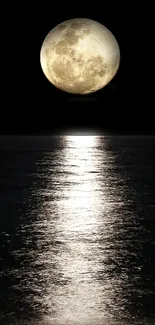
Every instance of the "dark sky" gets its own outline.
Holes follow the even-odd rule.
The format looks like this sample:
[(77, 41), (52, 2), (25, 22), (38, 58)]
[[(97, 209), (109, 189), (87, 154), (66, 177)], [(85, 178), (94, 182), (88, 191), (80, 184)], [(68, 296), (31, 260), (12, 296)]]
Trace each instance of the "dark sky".
[[(151, 70), (148, 52), (146, 44), (149, 43), (146, 27), (144, 32), (144, 19), (141, 15), (141, 8), (136, 9), (132, 3), (132, 6), (125, 2), (121, 5), (108, 1), (108, 5), (102, 0), (99, 5), (95, 0), (91, 4), (87, 4), (83, 1), (72, 1), (70, 5), (66, 2), (55, 1), (45, 1), (34, 4), (24, 4), (23, 2), (19, 5), (9, 5), (9, 14), (7, 7), (4, 11), (5, 22), (3, 27), (6, 32), (4, 35), (2, 56), (3, 56), (1, 63), (4, 75), (3, 82), (4, 90), (1, 91), (1, 117), (0, 121), (1, 133), (40, 133), (45, 132), (49, 133), (77, 128), (85, 130), (93, 129), (113, 132), (128, 133), (132, 132), (145, 133), (154, 133), (153, 105), (150, 98), (150, 85), (149, 76), (147, 79), (147, 71)], [(119, 44), (121, 53), (121, 63), (118, 73), (109, 85), (92, 95), (87, 95), (86, 97), (70, 95), (60, 91), (48, 82), (41, 69), (40, 62), (40, 49), (43, 41), (48, 32), (56, 25), (61, 22), (68, 19), (78, 17), (91, 18), (105, 25), (115, 36)]]

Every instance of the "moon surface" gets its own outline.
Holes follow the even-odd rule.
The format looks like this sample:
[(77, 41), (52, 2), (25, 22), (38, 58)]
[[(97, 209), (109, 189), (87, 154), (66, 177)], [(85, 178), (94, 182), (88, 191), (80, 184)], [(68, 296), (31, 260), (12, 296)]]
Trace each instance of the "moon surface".
[(42, 69), (46, 77), (54, 86), (63, 91), (75, 94), (82, 94), (82, 95), (94, 92), (106, 86), (113, 78), (117, 72), (120, 62), (120, 53), (119, 46), (114, 36), (105, 26), (93, 20), (84, 18), (75, 18), (62, 22), (52, 29), (45, 38), (42, 45), (40, 53), (40, 61)]

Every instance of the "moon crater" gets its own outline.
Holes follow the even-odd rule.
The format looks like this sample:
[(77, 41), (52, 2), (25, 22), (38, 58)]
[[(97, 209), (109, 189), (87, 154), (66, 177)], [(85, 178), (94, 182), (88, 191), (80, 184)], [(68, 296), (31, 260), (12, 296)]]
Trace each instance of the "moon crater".
[(56, 46), (55, 49), (55, 53), (60, 55), (65, 54), (67, 53), (68, 45), (69, 44), (65, 41), (64, 40), (60, 41)]

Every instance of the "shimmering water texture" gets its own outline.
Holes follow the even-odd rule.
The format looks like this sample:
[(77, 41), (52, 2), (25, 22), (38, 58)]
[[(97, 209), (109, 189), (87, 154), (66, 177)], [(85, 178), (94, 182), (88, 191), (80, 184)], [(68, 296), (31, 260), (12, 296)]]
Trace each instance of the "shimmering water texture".
[(15, 325), (135, 325), (155, 325), (155, 145), (155, 138), (151, 137), (72, 136), (36, 137), (4, 137), (0, 139), (0, 207), (1, 255), (0, 324)]

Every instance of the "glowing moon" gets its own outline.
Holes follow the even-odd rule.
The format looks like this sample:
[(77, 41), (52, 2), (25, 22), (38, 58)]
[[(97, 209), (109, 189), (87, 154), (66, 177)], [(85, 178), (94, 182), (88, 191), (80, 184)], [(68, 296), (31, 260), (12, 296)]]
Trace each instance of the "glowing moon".
[(41, 66), (44, 73), (48, 80), (56, 87), (69, 93), (80, 94), (86, 94), (94, 92), (102, 88), (112, 80), (118, 70), (120, 62), (120, 52), (118, 44), (112, 33), (104, 26), (93, 20), (82, 18), (76, 18), (61, 23), (51, 30), (44, 40), (41, 48), (40, 57)]

